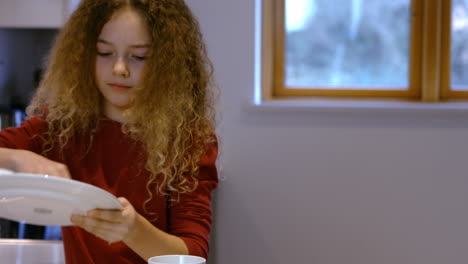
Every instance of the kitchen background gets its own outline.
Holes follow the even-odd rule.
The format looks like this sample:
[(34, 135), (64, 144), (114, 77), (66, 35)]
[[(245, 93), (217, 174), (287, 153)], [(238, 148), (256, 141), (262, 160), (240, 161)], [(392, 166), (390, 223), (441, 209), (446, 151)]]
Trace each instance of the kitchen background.
[(39, 81), (43, 66), (45, 57), (57, 31), (56, 29), (36, 29), (14, 28), (0, 28), (0, 104), (2, 112), (1, 127), (4, 128), (11, 125), (15, 125), (23, 118), (23, 112), (29, 101)]
[[(217, 131), (221, 140), (220, 175), (222, 180), (215, 196), (213, 228), (209, 263), (226, 264), (282, 263), (349, 264), (455, 264), (468, 262), (468, 211), (466, 207), (468, 199), (468, 139), (468, 111), (461, 109), (448, 109), (440, 105), (386, 109), (377, 107), (349, 108), (340, 105), (328, 108), (267, 106), (254, 104), (254, 92), (259, 89), (256, 72), (256, 41), (259, 34), (256, 22), (259, 17), (259, 0), (187, 0), (200, 21), (208, 47), (209, 54), (215, 66), (217, 82), (221, 88), (223, 114)], [(34, 74), (35, 64), (26, 74)], [(5, 50), (3, 40), (0, 50)]]
[[(76, 5), (78, 1), (48, 0), (0, 0), (0, 129), (19, 125), (25, 118), (25, 108), (28, 104), (37, 86), (41, 76), (47, 54), (61, 25), (70, 12)], [(0, 239), (25, 239), (48, 240), (61, 240), (60, 228), (55, 226), (38, 226), (15, 222), (0, 218)]]

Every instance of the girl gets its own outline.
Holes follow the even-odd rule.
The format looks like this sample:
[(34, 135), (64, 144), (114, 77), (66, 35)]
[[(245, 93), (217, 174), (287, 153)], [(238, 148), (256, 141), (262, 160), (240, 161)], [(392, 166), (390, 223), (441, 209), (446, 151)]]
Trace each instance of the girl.
[(212, 72), (197, 22), (183, 0), (83, 0), (59, 34), (51, 52), (46, 73), (27, 111), (30, 118), (19, 127), (6, 129), (0, 132), (0, 166), (19, 172), (47, 174), (78, 180), (95, 185), (116, 195), (122, 204), (123, 210), (93, 210), (84, 215), (72, 215), (71, 220), (76, 226), (62, 227), (62, 233), (67, 263), (145, 263), (149, 257), (164, 254), (189, 254), (207, 257), (211, 217), (211, 192), (218, 184), (216, 167), (217, 145), (214, 133), (214, 115), (212, 99), (208, 89)]

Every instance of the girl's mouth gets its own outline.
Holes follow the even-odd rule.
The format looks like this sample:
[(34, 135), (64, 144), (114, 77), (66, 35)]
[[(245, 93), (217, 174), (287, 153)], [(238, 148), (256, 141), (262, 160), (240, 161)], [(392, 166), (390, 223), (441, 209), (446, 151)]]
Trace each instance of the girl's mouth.
[(129, 89), (132, 87), (127, 85), (116, 83), (108, 83), (108, 85), (116, 88), (125, 89)]

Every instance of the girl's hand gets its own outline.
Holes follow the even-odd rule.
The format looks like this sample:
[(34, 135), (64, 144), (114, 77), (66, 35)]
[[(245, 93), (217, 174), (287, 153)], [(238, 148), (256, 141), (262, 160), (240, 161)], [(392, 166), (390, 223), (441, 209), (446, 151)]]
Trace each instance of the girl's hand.
[(77, 215), (72, 215), (71, 219), (72, 223), (82, 228), (100, 238), (110, 243), (121, 241), (129, 237), (136, 224), (137, 213), (133, 207), (127, 199), (119, 196), (119, 200), (123, 208), (119, 210), (113, 210), (97, 209), (88, 211), (85, 216)]
[(23, 173), (46, 174), (51, 176), (55, 176), (64, 178), (71, 179), (71, 175), (66, 165), (55, 161), (50, 160), (40, 155), (30, 151), (24, 150), (10, 150), (2, 149), (2, 151), (8, 151), (11, 160), (10, 165), (7, 169), (14, 170), (12, 171)]

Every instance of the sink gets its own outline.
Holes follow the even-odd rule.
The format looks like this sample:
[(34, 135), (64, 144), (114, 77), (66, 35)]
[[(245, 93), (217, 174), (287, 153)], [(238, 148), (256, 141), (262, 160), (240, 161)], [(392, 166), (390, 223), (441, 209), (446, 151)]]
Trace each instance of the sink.
[(20, 239), (0, 239), (0, 262), (3, 264), (65, 264), (63, 245), (61, 241), (34, 240)]

